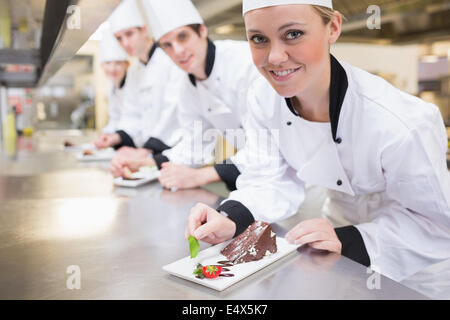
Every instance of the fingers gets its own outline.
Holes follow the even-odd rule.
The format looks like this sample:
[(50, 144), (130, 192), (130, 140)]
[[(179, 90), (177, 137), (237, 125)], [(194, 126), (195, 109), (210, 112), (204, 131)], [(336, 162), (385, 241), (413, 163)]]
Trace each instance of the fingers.
[(170, 169), (166, 168), (162, 168), (160, 171), (160, 176), (158, 179), (162, 186), (168, 189), (181, 187), (179, 185), (179, 177), (175, 174), (173, 173), (171, 169)]
[(95, 138), (94, 144), (97, 149), (101, 149), (105, 147), (106, 140), (106, 136), (104, 135), (99, 136), (96, 140)]
[(215, 234), (220, 231), (222, 226), (220, 222), (221, 222), (220, 219), (213, 219), (209, 221), (208, 221), (204, 224), (198, 227), (194, 232), (194, 237), (200, 240), (208, 241), (209, 240), (213, 240), (217, 239)]
[(329, 240), (325, 240), (323, 241), (319, 241), (313, 242), (309, 244), (312, 248), (320, 250), (324, 250), (341, 254), (342, 247), (341, 243), (338, 241), (339, 242)]
[(338, 238), (331, 223), (326, 219), (311, 219), (300, 223), (287, 233), (286, 240), (290, 243), (298, 245), (308, 244), (312, 247), (317, 249), (326, 250), (339, 253), (341, 252), (341, 243)]
[(199, 203), (192, 208), (188, 217), (187, 224), (185, 232), (185, 238), (187, 239), (190, 235), (194, 235), (195, 230), (199, 227), (204, 223), (206, 222), (207, 218), (207, 206), (203, 204)]
[(309, 233), (296, 239), (294, 242), (294, 244), (298, 245), (302, 245), (307, 243), (311, 243), (313, 242), (326, 240), (330, 237), (329, 236), (326, 232), (318, 231), (317, 231), (315, 232)]
[(315, 231), (323, 230), (327, 230), (327, 227), (330, 225), (327, 219), (311, 219), (302, 222), (298, 224), (286, 234), (286, 240), (291, 243), (294, 243), (296, 239), (298, 239), (304, 236), (305, 235)]
[(161, 168), (169, 168), (171, 166), (171, 162), (165, 162), (161, 164)]
[(177, 188), (177, 179), (169, 177), (169, 178), (161, 176), (158, 179), (161, 184), (164, 188), (170, 189), (173, 188)]
[(123, 172), (123, 166), (119, 159), (117, 158), (115, 158), (111, 161), (109, 170), (115, 179), (116, 178), (122, 176)]

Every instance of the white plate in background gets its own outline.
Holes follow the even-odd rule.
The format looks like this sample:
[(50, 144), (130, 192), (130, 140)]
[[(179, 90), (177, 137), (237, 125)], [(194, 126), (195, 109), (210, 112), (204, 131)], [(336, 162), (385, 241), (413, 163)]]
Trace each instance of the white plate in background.
[(77, 154), (77, 158), (78, 160), (83, 162), (96, 161), (109, 161), (113, 159), (115, 155), (115, 151), (111, 148), (107, 148), (107, 149), (98, 150), (94, 149), (95, 150), (87, 149), (83, 149), (86, 150), (90, 150), (94, 153), (91, 155), (84, 155), (83, 152)]
[(160, 175), (160, 173), (157, 167), (144, 167), (139, 170), (139, 171), (132, 174), (132, 178), (139, 178), (139, 180), (125, 180), (121, 177), (114, 179), (114, 183), (116, 186), (125, 187), (131, 187), (133, 188), (141, 186), (157, 179)]
[(72, 146), (67, 147), (63, 145), (63, 149), (66, 151), (75, 152), (73, 151), (78, 151), (78, 152), (86, 150), (90, 150), (95, 151), (96, 149), (95, 145), (91, 143), (84, 143), (82, 144), (76, 144)]
[(235, 277), (219, 277), (212, 279), (197, 279), (193, 273), (198, 263), (200, 263), (204, 266), (209, 265), (217, 265), (219, 261), (223, 261), (227, 260), (225, 256), (221, 255), (220, 251), (231, 242), (231, 240), (221, 244), (213, 246), (207, 249), (200, 251), (197, 257), (192, 260), (189, 256), (167, 265), (163, 266), (163, 270), (171, 274), (213, 289), (218, 291), (222, 291), (234, 284), (238, 282), (289, 254), (295, 251), (299, 246), (290, 244), (283, 238), (277, 237), (277, 252), (258, 261), (238, 264), (226, 268), (231, 270), (222, 273), (232, 273)]

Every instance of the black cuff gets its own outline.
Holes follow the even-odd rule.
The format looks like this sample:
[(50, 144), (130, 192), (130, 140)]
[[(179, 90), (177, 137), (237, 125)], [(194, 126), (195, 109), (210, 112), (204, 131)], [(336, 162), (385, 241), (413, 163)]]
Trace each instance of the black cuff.
[(119, 130), (115, 132), (120, 136), (121, 140), (121, 142), (113, 147), (115, 150), (119, 149), (124, 146), (132, 147), (134, 148), (136, 147), (133, 140), (126, 132), (122, 130)]
[(359, 231), (356, 227), (352, 226), (348, 226), (344, 227), (336, 228), (335, 229), (336, 234), (342, 245), (342, 250), (341, 254), (367, 267), (371, 266), (370, 265), (370, 258), (367, 251), (362, 237)]
[(225, 164), (218, 164), (214, 165), (214, 167), (221, 179), (226, 185), (228, 189), (228, 190), (232, 191), (236, 190), (236, 181), (240, 173), (239, 169), (234, 164), (230, 163), (231, 164), (226, 164), (226, 162), (231, 160), (227, 160), (226, 159)]
[(171, 161), (167, 157), (160, 153), (153, 156), (153, 158), (159, 170), (160, 169), (161, 169), (163, 163)]
[(172, 148), (170, 147), (160, 140), (156, 138), (150, 137), (147, 141), (143, 146), (143, 148), (148, 149), (152, 151), (154, 155), (162, 153), (163, 151)]
[(237, 201), (233, 200), (229, 200), (218, 207), (217, 211), (222, 211), (228, 214), (228, 218), (230, 218), (236, 225), (236, 231), (233, 237), (235, 237), (242, 233), (249, 226), (255, 221), (253, 216), (249, 210), (244, 205)]

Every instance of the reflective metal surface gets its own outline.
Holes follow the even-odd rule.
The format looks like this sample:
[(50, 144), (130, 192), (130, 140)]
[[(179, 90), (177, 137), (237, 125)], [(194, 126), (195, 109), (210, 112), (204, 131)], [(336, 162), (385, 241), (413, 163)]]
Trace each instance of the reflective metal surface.
[[(58, 150), (59, 142), (55, 142), (54, 151), (43, 151), (38, 145), (23, 165), (19, 160), (2, 157), (2, 168), (15, 167), (17, 171), (28, 170), (36, 158), (38, 168), (46, 162), (54, 164), (60, 160), (66, 161), (65, 167), (61, 165), (52, 171), (47, 164), (42, 172), (36, 169), (28, 175), (10, 175), (2, 169), (0, 180), (0, 299), (261, 299), (410, 299), (449, 298), (447, 281), (447, 291), (440, 289), (441, 281), (429, 285), (423, 284), (449, 268), (443, 266), (420, 278), (422, 285), (415, 287), (421, 294), (382, 276), (378, 280), (377, 275), (367, 273), (366, 268), (344, 257), (334, 254), (321, 253), (303, 248), (222, 292), (215, 291), (167, 274), (161, 267), (188, 255), (188, 245), (184, 237), (185, 222), (191, 207), (198, 201), (214, 206), (222, 200), (215, 193), (202, 189), (171, 192), (163, 189), (156, 182), (137, 189), (115, 188), (104, 164), (94, 167), (81, 167), (74, 159), (75, 155)], [(79, 266), (81, 289), (69, 289), (67, 283), (71, 276), (70, 266)], [(282, 236), (287, 230), (298, 222), (296, 217), (274, 226), (275, 231)], [(223, 191), (224, 185), (213, 185), (210, 189)], [(310, 204), (304, 210), (313, 210), (314, 206)], [(206, 248), (207, 244), (201, 243), (201, 249)], [(41, 144), (49, 143), (42, 140)]]

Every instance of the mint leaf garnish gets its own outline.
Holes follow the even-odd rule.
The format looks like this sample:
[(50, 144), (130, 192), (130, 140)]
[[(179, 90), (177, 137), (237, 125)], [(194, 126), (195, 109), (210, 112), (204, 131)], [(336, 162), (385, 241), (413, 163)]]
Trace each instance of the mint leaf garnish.
[(198, 254), (200, 250), (200, 246), (198, 240), (191, 235), (188, 239), (189, 244), (190, 256), (191, 258), (195, 258)]

